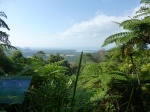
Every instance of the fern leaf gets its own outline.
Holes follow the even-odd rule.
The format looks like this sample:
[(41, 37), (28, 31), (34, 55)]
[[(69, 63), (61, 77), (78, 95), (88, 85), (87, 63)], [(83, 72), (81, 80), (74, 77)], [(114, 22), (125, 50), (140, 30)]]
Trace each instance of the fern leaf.
[(2, 16), (6, 18), (7, 18), (6, 14), (4, 12), (0, 12), (0, 16)]
[(120, 25), (120, 23), (115, 21), (111, 21), (114, 23)]
[(150, 16), (148, 16), (146, 17), (141, 21), (144, 23), (150, 23)]
[(138, 11), (136, 11), (136, 15), (138, 13), (142, 13), (148, 10), (150, 8), (143, 6), (142, 5)]
[(129, 33), (128, 35), (117, 39), (116, 41), (116, 45), (121, 46), (119, 45), (124, 45), (130, 42), (131, 44), (133, 38), (134, 39), (136, 37), (134, 33)]
[(116, 42), (117, 39), (128, 35), (130, 32), (121, 32), (110, 36), (106, 38), (102, 46), (103, 47), (109, 44)]
[(140, 3), (150, 4), (150, 1), (148, 0), (141, 0)]
[(1, 49), (2, 48), (11, 49), (16, 49), (17, 51), (17, 48), (9, 44), (0, 44)]
[[(143, 9), (142, 11), (142, 9), (138, 11), (137, 10), (137, 15), (132, 18), (137, 18), (143, 16), (148, 16), (146, 15), (150, 14), (150, 8), (147, 8)], [(138, 15), (138, 13), (139, 13), (139, 14)]]
[(0, 41), (4, 43), (9, 44), (10, 43), (8, 39), (9, 35), (7, 33), (0, 31)]
[(129, 19), (131, 20), (126, 20), (121, 23), (120, 26), (121, 27), (125, 28), (123, 29), (131, 30), (138, 24), (142, 21), (138, 19)]
[(9, 30), (10, 30), (7, 24), (0, 18), (0, 27), (7, 28)]

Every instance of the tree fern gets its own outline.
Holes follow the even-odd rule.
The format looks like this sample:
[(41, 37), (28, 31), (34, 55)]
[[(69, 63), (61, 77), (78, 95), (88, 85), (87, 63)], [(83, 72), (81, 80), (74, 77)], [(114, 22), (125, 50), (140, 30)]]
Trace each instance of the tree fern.
[[(122, 27), (126, 30), (128, 30), (128, 32), (122, 32), (115, 34), (112, 35), (106, 38), (102, 46), (103, 47), (107, 45), (115, 42), (117, 46), (121, 46), (134, 45), (132, 46), (136, 45), (139, 46), (140, 49), (143, 45), (150, 44), (150, 37), (149, 35), (150, 31), (149, 33), (150, 27), (150, 20), (149, 16), (146, 17), (141, 20), (137, 19), (134, 19), (126, 20), (119, 24), (121, 28)], [(143, 44), (140, 44), (141, 43)]]

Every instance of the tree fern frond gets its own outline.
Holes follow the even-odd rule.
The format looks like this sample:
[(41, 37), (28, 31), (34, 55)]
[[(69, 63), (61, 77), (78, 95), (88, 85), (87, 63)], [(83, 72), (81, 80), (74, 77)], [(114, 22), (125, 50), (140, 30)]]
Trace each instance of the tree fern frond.
[(111, 21), (114, 23), (120, 25), (120, 23), (115, 21)]
[(115, 74), (123, 76), (127, 75), (123, 72), (119, 71), (111, 71), (110, 74)]
[(136, 37), (134, 33), (130, 33), (126, 36), (121, 37), (116, 40), (116, 45), (120, 46), (121, 45), (125, 45), (127, 43), (132, 42), (132, 39)]
[(150, 8), (148, 7), (144, 7), (146, 8), (142, 7), (143, 8), (136, 12), (137, 16), (136, 14), (133, 18), (137, 18), (142, 16), (146, 16), (150, 14)]
[(93, 88), (95, 83), (97, 82), (97, 83), (101, 80), (98, 78), (92, 78), (88, 81), (85, 81), (84, 85), (82, 84), (81, 86), (87, 89), (88, 87), (90, 90), (91, 86)]
[(150, 0), (141, 0), (140, 3), (149, 4), (150, 4)]
[(42, 76), (43, 74), (46, 75), (44, 74), (50, 75), (51, 74), (62, 73), (66, 72), (67, 68), (63, 66), (61, 66), (57, 63), (53, 63), (55, 64), (49, 64), (45, 66), (40, 69), (39, 70)]
[(150, 16), (148, 16), (146, 17), (142, 20), (142, 23), (150, 23)]
[(136, 11), (136, 15), (138, 13), (142, 13), (148, 10), (150, 8), (143, 6), (142, 5), (138, 11)]
[(120, 27), (123, 27), (125, 29), (130, 30), (134, 28), (135, 26), (141, 22), (141, 20), (137, 19), (129, 19), (131, 20), (126, 20), (121, 23), (120, 22)]
[(62, 60), (60, 61), (59, 61), (52, 63), (51, 64), (55, 66), (60, 66), (67, 60)]
[[(7, 24), (0, 18), (0, 27), (7, 28), (9, 30), (10, 30)], [(7, 18), (6, 14), (4, 12), (0, 12), (0, 16), (2, 16), (6, 18)]]
[(141, 80), (141, 85), (144, 85), (149, 84), (150, 80), (150, 79), (143, 79), (145, 80)]
[(148, 15), (149, 12), (145, 12), (147, 13), (142, 13), (135, 16), (133, 17), (136, 18), (143, 16)]
[(140, 20), (138, 19), (128, 19), (130, 20), (126, 20), (121, 23), (120, 22), (120, 26), (125, 26), (130, 24), (134, 22), (135, 23), (136, 22), (140, 22)]
[(6, 18), (7, 18), (6, 14), (5, 13), (1, 11), (0, 14), (0, 16), (2, 16)]
[(0, 27), (7, 28), (9, 30), (10, 30), (7, 24), (0, 18)]
[(6, 44), (10, 44), (10, 41), (8, 39), (9, 35), (5, 32), (0, 31), (0, 41)]
[(110, 36), (106, 38), (102, 46), (103, 47), (116, 41), (116, 39), (117, 39), (121, 37), (127, 36), (130, 32), (121, 32)]
[(125, 80), (129, 78), (129, 77), (126, 73), (119, 71), (112, 71), (108, 74), (113, 74), (113, 76), (112, 77), (116, 79), (124, 79)]
[(132, 85), (137, 84), (137, 79), (135, 78), (129, 78), (128, 80), (120, 79), (114, 79), (114, 78), (110, 81), (109, 85), (111, 86), (115, 86), (117, 88), (124, 88), (134, 86)]
[(1, 42), (0, 47), (8, 49), (16, 49), (17, 51), (17, 48), (9, 44), (2, 44)]

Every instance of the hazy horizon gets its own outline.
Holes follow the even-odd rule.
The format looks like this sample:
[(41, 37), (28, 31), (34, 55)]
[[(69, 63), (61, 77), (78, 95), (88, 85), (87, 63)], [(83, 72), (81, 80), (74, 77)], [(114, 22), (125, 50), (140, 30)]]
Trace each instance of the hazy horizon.
[(94, 51), (100, 50), (105, 48), (102, 48), (98, 47), (100, 48), (96, 47), (73, 47), (69, 48), (61, 47), (20, 47), (16, 46), (19, 48), (24, 49), (37, 50), (73, 50), (80, 51), (85, 50), (83, 51), (90, 50), (96, 50)]

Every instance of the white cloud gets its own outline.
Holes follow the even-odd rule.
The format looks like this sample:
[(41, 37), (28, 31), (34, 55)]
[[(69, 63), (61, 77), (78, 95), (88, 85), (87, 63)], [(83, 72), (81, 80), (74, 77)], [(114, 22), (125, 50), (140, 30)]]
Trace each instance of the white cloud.
[(55, 39), (57, 38), (59, 46), (68, 47), (98, 47), (100, 48), (106, 38), (107, 37), (115, 33), (117, 33), (121, 31), (123, 31), (124, 30), (117, 25), (118, 24), (113, 23), (113, 21), (120, 22), (121, 22), (127, 19), (131, 19), (129, 18), (132, 17), (137, 9), (139, 9), (139, 7), (138, 7), (134, 9), (126, 12), (124, 15), (120, 16), (108, 16), (104, 14), (98, 14), (94, 17), (90, 19), (89, 20), (74, 24), (72, 27), (61, 33), (59, 33), (56, 37), (55, 35)]
[(123, 29), (119, 28), (115, 23), (111, 22), (114, 21), (120, 22), (128, 18), (124, 16), (120, 17), (111, 16), (107, 16), (103, 14), (100, 15), (98, 15), (91, 19), (87, 21), (84, 21), (80, 23), (78, 23), (74, 25), (70, 28), (63, 32), (58, 34), (56, 38), (58, 38), (60, 46), (62, 45), (67, 47), (71, 46), (71, 47), (75, 46), (77, 47), (79, 46), (84, 47), (88, 46), (87, 47), (91, 46), (92, 47), (100, 47), (107, 36), (108, 37), (110, 35), (121, 31)]

